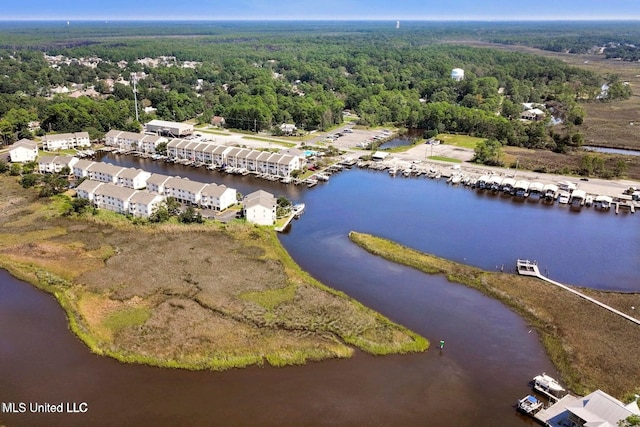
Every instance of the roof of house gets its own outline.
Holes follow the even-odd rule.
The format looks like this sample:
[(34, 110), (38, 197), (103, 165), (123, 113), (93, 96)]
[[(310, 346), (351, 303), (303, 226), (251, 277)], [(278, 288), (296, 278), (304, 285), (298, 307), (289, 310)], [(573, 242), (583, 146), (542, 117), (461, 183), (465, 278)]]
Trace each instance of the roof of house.
[(223, 154), (225, 151), (226, 150), (230, 148), (231, 147), (225, 146), (217, 146), (213, 151), (212, 153), (215, 154)]
[(83, 159), (81, 159), (74, 165), (74, 169), (84, 169), (86, 170), (92, 165), (97, 162), (95, 162), (90, 160)]
[(203, 196), (220, 198), (224, 193), (232, 189), (229, 188), (223, 185), (209, 184), (202, 190), (202, 194)]
[(125, 132), (123, 131), (118, 130), (114, 129), (111, 129), (105, 134), (105, 138), (115, 138), (119, 136), (121, 134)]
[(218, 146), (213, 144), (207, 144), (207, 146), (202, 149), (203, 152), (208, 153), (213, 153)]
[(145, 191), (138, 191), (130, 198), (130, 203), (134, 203), (148, 205), (158, 200), (162, 200), (165, 198), (158, 194)]
[(185, 140), (180, 138), (179, 138), (175, 138), (173, 139), (167, 143), (167, 147), (177, 147)]
[(71, 139), (75, 138), (75, 134), (71, 133), (63, 133), (59, 134), (53, 134), (45, 135), (43, 138), (44, 141), (54, 141)]
[(245, 196), (243, 200), (243, 204), (247, 207), (253, 206), (259, 204), (263, 206), (272, 207), (277, 204), (277, 200), (273, 194), (263, 190), (259, 190)]
[(276, 162), (279, 164), (284, 164), (289, 165), (295, 158), (294, 156), (288, 155), (281, 155), (281, 158)]
[(268, 152), (261, 152), (257, 158), (258, 161), (268, 161), (274, 153)]
[(28, 139), (21, 139), (13, 144), (10, 148), (9, 151), (11, 151), (18, 148), (25, 148), (30, 150), (37, 149), (38, 146), (36, 142)]
[(134, 179), (142, 174), (147, 174), (149, 173), (142, 170), (134, 168), (125, 168), (125, 169), (121, 171), (118, 175), (118, 177), (128, 179)]
[(256, 160), (258, 157), (262, 152), (257, 150), (251, 150), (249, 154), (246, 157), (246, 159), (251, 160)]
[(112, 184), (106, 184), (95, 189), (94, 193), (97, 195), (109, 196), (117, 199), (125, 201), (130, 199), (137, 190), (132, 189)]
[(582, 398), (577, 399), (572, 406), (567, 406), (567, 410), (573, 413), (582, 419), (586, 421), (585, 426), (617, 426), (619, 421), (625, 419), (634, 413), (629, 409), (620, 401), (600, 390), (597, 390), (592, 393)]
[(144, 135), (141, 141), (145, 143), (159, 143), (167, 139), (163, 138), (165, 137), (154, 135)]
[(204, 187), (208, 185), (208, 184), (203, 183), (195, 181), (192, 181), (187, 178), (172, 177), (165, 183), (165, 187), (170, 188), (174, 188), (196, 194), (202, 191)]
[(100, 162), (96, 162), (89, 166), (87, 170), (92, 172), (96, 172), (116, 176), (124, 170), (125, 168), (106, 163)]
[(274, 198), (264, 197), (255, 197), (250, 199), (243, 202), (244, 208), (251, 208), (256, 206), (260, 206), (269, 209), (274, 209), (278, 201)]
[(147, 184), (150, 184), (159, 185), (163, 184), (172, 177), (166, 175), (154, 173), (147, 179)]
[(233, 157), (237, 155), (241, 152), (241, 149), (237, 147), (233, 147), (226, 153), (227, 157)]
[(85, 191), (89, 193), (93, 193), (97, 188), (104, 184), (104, 183), (97, 181), (90, 180), (86, 179), (81, 184), (76, 187), (76, 191)]

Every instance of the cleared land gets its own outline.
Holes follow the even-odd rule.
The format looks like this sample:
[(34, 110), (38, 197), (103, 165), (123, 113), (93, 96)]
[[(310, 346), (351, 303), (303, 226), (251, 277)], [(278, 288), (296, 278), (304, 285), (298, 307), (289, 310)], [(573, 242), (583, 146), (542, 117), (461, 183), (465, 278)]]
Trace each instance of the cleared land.
[(629, 100), (610, 102), (590, 102), (581, 104), (586, 113), (585, 121), (581, 129), (585, 134), (585, 143), (589, 144), (615, 148), (640, 149), (640, 141), (637, 128), (640, 123), (640, 70), (637, 63), (607, 59), (601, 55), (574, 54), (546, 51), (525, 46), (507, 45), (476, 41), (452, 41), (456, 43), (477, 47), (482, 47), (534, 54), (556, 59), (575, 66), (594, 71), (602, 75), (617, 75), (621, 81), (627, 81), (634, 95)]
[[(640, 352), (640, 326), (567, 292), (538, 279), (502, 273), (492, 273), (420, 252), (385, 239), (366, 234), (350, 232), (350, 239), (369, 252), (389, 260), (412, 267), (429, 274), (444, 274), (450, 281), (467, 285), (501, 301), (524, 318), (537, 330), (548, 353), (562, 375), (563, 381), (575, 392), (582, 395), (599, 388), (621, 398), (629, 397), (640, 391), (637, 381), (637, 356)], [(631, 307), (640, 307), (640, 294), (612, 293), (579, 288), (581, 291), (631, 316), (638, 316)]]
[(222, 369), (267, 363), (278, 366), (328, 358), (352, 356), (355, 347), (376, 355), (427, 350), (428, 341), (340, 293), (324, 286), (299, 269), (280, 245), (273, 231), (241, 223), (188, 226), (169, 224), (158, 226), (133, 226), (124, 217), (100, 211), (97, 216), (65, 217), (59, 214), (69, 202), (66, 196), (47, 202), (38, 199), (33, 192), (22, 189), (13, 177), (0, 177), (3, 190), (0, 196), (0, 266), (18, 277), (54, 294), (67, 313), (71, 329), (96, 353), (110, 356), (122, 361), (194, 369)]

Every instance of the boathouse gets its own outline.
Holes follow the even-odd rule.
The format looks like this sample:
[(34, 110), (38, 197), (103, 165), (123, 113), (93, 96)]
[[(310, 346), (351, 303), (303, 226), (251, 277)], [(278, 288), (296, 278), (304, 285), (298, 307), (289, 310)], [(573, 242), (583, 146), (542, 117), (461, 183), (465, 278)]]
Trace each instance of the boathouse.
[(537, 413), (534, 417), (546, 426), (555, 427), (574, 426), (578, 427), (599, 426), (603, 427), (612, 426), (618, 426), (620, 421), (624, 420), (631, 415), (640, 415), (640, 411), (638, 407), (637, 400), (627, 405), (604, 392), (600, 390), (597, 390), (592, 393), (584, 397), (577, 397), (569, 395), (565, 396), (552, 406)]

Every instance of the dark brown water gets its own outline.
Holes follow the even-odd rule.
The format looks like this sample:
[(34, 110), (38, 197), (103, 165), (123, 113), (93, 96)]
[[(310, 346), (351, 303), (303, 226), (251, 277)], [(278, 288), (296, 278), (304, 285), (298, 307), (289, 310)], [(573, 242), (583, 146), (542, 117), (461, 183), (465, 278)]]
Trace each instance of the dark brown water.
[[(360, 352), (354, 358), (279, 369), (264, 367), (219, 373), (172, 370), (125, 365), (92, 354), (68, 331), (64, 314), (53, 298), (0, 271), (0, 402), (87, 402), (89, 410), (83, 414), (0, 414), (0, 423), (9, 426), (80, 425), (383, 426), (457, 426), (534, 425), (531, 421), (516, 414), (513, 404), (528, 392), (527, 382), (539, 372), (555, 373), (536, 336), (521, 319), (500, 304), (472, 290), (368, 255), (348, 241), (347, 232), (352, 229), (383, 235), (424, 250), (479, 265), (510, 265), (518, 256), (536, 259), (587, 260), (581, 265), (564, 270), (569, 282), (580, 283), (595, 256), (602, 271), (591, 282), (633, 289), (639, 285), (631, 279), (640, 265), (637, 216), (599, 215), (589, 210), (574, 214), (565, 209), (495, 198), (425, 180), (390, 178), (384, 174), (352, 170), (310, 191), (269, 183), (270, 190), (307, 203), (307, 212), (281, 240), (298, 263), (321, 281), (346, 293), (437, 343), (442, 338), (446, 342), (442, 353), (435, 346), (425, 354), (373, 358)], [(245, 177), (226, 184), (244, 191), (268, 184)], [(608, 232), (607, 251), (598, 251), (591, 245), (580, 245), (583, 233), (590, 233), (583, 239), (599, 241)], [(208, 172), (185, 168), (180, 175), (223, 182)], [(616, 256), (625, 257), (626, 267), (618, 267)]]

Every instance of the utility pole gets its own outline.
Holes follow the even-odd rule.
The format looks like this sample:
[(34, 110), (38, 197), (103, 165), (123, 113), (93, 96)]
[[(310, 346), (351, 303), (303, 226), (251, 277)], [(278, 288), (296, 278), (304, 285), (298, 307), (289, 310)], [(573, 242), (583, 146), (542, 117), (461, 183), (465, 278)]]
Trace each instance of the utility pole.
[(134, 73), (132, 77), (133, 83), (133, 90), (134, 96), (135, 110), (136, 120), (139, 124), (138, 102), (137, 99), (137, 77), (135, 73)]

